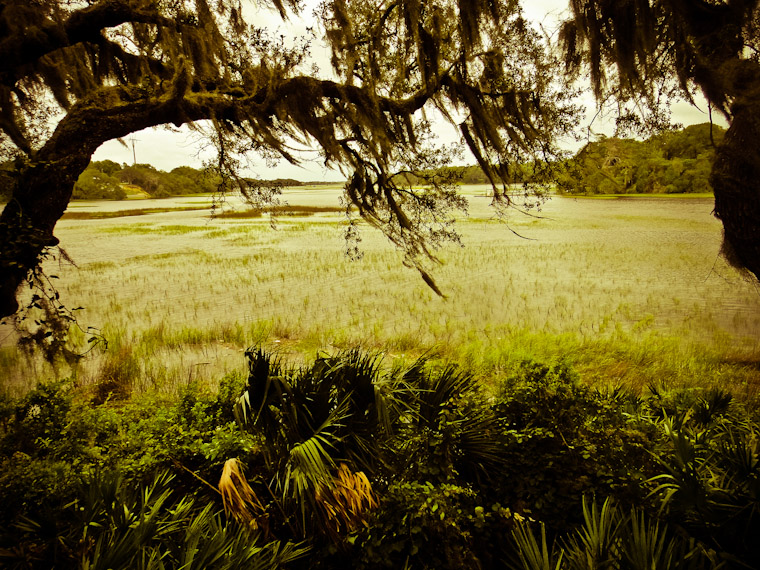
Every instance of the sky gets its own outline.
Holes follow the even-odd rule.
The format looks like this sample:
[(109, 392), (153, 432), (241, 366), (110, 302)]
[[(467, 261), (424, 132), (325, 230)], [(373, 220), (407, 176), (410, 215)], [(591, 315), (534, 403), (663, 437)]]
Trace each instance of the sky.
[[(121, 163), (149, 163), (159, 169), (168, 171), (178, 166), (186, 165), (200, 168), (205, 160), (213, 160), (214, 152), (200, 140), (199, 135), (184, 126), (179, 128), (151, 128), (133, 134), (121, 141), (114, 140), (105, 143), (94, 153), (93, 160), (109, 159)], [(339, 171), (326, 169), (315, 151), (300, 153), (301, 165), (296, 167), (283, 159), (275, 166), (265, 164), (263, 159), (250, 155), (246, 174), (266, 179), (283, 178), (292, 178), (304, 181), (338, 181), (346, 178)], [(319, 0), (306, 0), (300, 17), (291, 17), (289, 22), (284, 24), (277, 13), (263, 9), (255, 9), (253, 3), (249, 4), (248, 20), (289, 37), (297, 37), (304, 34), (314, 8)], [(523, 2), (523, 11), (526, 17), (542, 26), (549, 33), (556, 29), (566, 12), (569, 0), (528, 0)], [(675, 102), (672, 106), (672, 121), (687, 125), (707, 122), (706, 104), (698, 105), (701, 109), (684, 102)], [(329, 69), (329, 54), (324, 46), (312, 45), (312, 53), (321, 69)], [(602, 119), (595, 121), (592, 127), (594, 133), (611, 134), (612, 127)], [(442, 123), (439, 135), (444, 143), (456, 136), (452, 126)], [(593, 100), (588, 97), (583, 101), (593, 114)], [(465, 158), (465, 162), (472, 163), (476, 161)]]

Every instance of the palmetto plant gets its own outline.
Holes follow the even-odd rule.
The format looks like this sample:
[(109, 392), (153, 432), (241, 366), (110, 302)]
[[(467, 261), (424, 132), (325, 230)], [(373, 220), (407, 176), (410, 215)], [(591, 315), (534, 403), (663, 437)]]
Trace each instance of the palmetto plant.
[[(503, 449), (497, 420), (490, 406), (485, 403), (477, 380), (470, 374), (453, 365), (432, 369), (424, 366), (425, 362), (421, 359), (408, 375), (409, 381), (415, 388), (415, 417), (405, 427), (409, 434), (404, 455), (411, 461), (423, 457), (426, 462), (427, 476), (444, 480), (462, 477), (469, 482), (479, 482), (488, 476), (490, 470), (498, 467), (503, 458)], [(415, 445), (421, 449), (414, 450)]]
[(760, 532), (760, 430), (754, 420), (734, 414), (715, 418), (707, 424), (691, 420), (687, 415), (674, 420), (666, 419), (661, 424), (666, 436), (667, 451), (659, 454), (659, 460), (664, 472), (650, 480), (657, 485), (651, 494), (660, 499), (662, 509), (672, 519), (683, 525), (689, 532), (714, 548), (752, 567), (757, 567), (760, 562), (760, 554), (755, 543)]
[[(249, 379), (247, 389), (236, 405), (236, 417), (245, 427), (262, 431), (271, 449), (276, 448), (276, 455), (292, 455), (292, 469), (317, 458), (326, 463), (325, 467), (332, 467), (333, 459), (345, 460), (366, 469), (376, 469), (383, 458), (382, 443), (392, 436), (394, 427), (400, 417), (410, 414), (410, 388), (407, 376), (399, 370), (381, 371), (379, 356), (351, 350), (333, 357), (319, 357), (311, 366), (298, 369), (286, 369), (276, 357), (256, 348), (245, 352), (249, 362)], [(315, 473), (325, 473), (324, 469), (316, 468)]]
[(436, 477), (444, 480), (460, 474), (474, 481), (499, 461), (495, 419), (479, 396), (479, 389), (473, 377), (452, 366), (433, 368), (423, 357), (409, 365), (383, 366), (380, 355), (351, 350), (332, 356), (319, 356), (312, 365), (298, 369), (286, 369), (278, 359), (257, 347), (246, 352), (249, 363), (248, 388), (235, 405), (235, 415), (242, 426), (264, 436), (264, 459), (272, 476), (270, 489), (280, 511), (302, 532), (313, 527), (326, 534), (355, 528), (363, 523), (376, 502), (370, 480), (387, 482), (392, 475), (426, 464), (434, 464), (437, 470)]
[(568, 565), (580, 569), (601, 569), (614, 567), (613, 562), (620, 558), (620, 537), (623, 521), (620, 516), (619, 510), (611, 500), (607, 498), (600, 507), (595, 501), (583, 500), (583, 509), (584, 525), (572, 536), (566, 541), (566, 558)]
[[(148, 483), (140, 485), (127, 481), (118, 473), (96, 473), (84, 481), (77, 500), (68, 505), (70, 516), (59, 525), (55, 541), (57, 548), (44, 560), (28, 560), (9, 552), (3, 552), (2, 563), (3, 568), (55, 567), (78, 568), (85, 570), (191, 570), (274, 569), (305, 555), (308, 549), (298, 545), (276, 541), (264, 542), (261, 533), (253, 531), (250, 526), (224, 521), (214, 504), (203, 502), (178, 492), (174, 487), (174, 476), (165, 472), (156, 474)], [(38, 523), (27, 519), (18, 524), (19, 529), (29, 536), (41, 536), (45, 532)]]
[(515, 570), (562, 570), (564, 567), (562, 563), (563, 554), (561, 551), (557, 552), (554, 548), (550, 548), (546, 537), (545, 526), (541, 524), (541, 531), (540, 542), (535, 536), (530, 528), (526, 525), (519, 525), (513, 532), (513, 538), (517, 546), (518, 561), (513, 561), (512, 566)]
[(411, 414), (408, 382), (399, 370), (382, 371), (379, 356), (351, 350), (334, 357), (319, 357), (311, 366), (298, 369), (285, 369), (276, 357), (256, 347), (246, 353), (249, 363), (249, 379), (247, 389), (235, 406), (236, 417), (245, 428), (262, 432), (266, 442), (264, 454), (269, 470), (274, 473), (272, 488), (282, 511), (298, 513), (290, 522), (304, 530), (313, 522), (319, 530), (329, 534), (342, 524), (345, 529), (357, 525), (376, 503), (368, 480), (362, 469), (374, 472), (386, 470), (386, 446), (400, 417)]
[(691, 538), (686, 538), (676, 533), (667, 525), (649, 517), (640, 510), (633, 509), (627, 514), (611, 500), (607, 498), (600, 508), (595, 502), (584, 501), (584, 524), (571, 536), (553, 547), (549, 547), (543, 523), (540, 538), (536, 538), (531, 527), (526, 522), (514, 529), (512, 534), (518, 557), (510, 563), (513, 568), (519, 570), (653, 570), (658, 569), (679, 570), (698, 570), (719, 567), (706, 554), (704, 548)]
[(622, 549), (623, 553), (621, 568), (635, 570), (650, 570), (654, 568), (660, 568), (694, 570), (719, 567), (705, 555), (704, 548), (692, 538), (686, 538), (672, 534), (667, 526), (654, 519), (648, 518), (643, 512), (632, 509), (625, 528), (626, 539), (622, 541)]

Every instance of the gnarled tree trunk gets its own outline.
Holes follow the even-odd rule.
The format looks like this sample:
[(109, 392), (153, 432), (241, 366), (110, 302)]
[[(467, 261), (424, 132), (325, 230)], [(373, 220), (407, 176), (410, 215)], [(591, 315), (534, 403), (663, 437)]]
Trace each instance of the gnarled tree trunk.
[[(74, 106), (43, 147), (33, 154), (30, 162), (22, 164), (13, 181), (9, 201), (0, 215), (0, 318), (13, 315), (18, 309), (16, 292), (32, 270), (38, 266), (42, 252), (48, 247), (59, 243), (53, 232), (56, 224), (66, 210), (72, 195), (75, 182), (88, 165), (94, 152), (104, 142), (150, 126), (171, 122), (181, 123), (179, 105), (173, 105), (174, 101), (154, 97), (131, 100), (128, 91), (122, 88), (105, 88), (100, 94), (110, 93), (111, 97), (99, 98), (97, 92), (90, 101), (85, 101)], [(201, 116), (208, 116), (208, 109), (202, 109)], [(110, 105), (99, 105), (99, 101), (109, 101)]]
[(743, 104), (735, 104), (733, 108), (733, 118), (722, 145), (717, 149), (716, 156), (711, 175), (711, 181), (715, 195), (715, 215), (722, 221), (724, 228), (724, 254), (727, 260), (737, 267), (746, 268), (760, 280), (760, 102)]
[(14, 183), (10, 200), (0, 215), (0, 317), (13, 315), (19, 309), (15, 294), (18, 288), (26, 279), (30, 271), (36, 267), (44, 249), (59, 242), (53, 235), (54, 227), (65, 211), (72, 194), (74, 183), (87, 166), (94, 150), (80, 144), (72, 144), (67, 155), (59, 157), (40, 152), (39, 161), (23, 167)]

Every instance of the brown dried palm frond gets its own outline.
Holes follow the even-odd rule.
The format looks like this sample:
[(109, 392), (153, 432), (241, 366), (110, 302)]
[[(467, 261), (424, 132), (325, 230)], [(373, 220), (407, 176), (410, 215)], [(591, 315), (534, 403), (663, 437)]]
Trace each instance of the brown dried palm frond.
[(246, 480), (241, 462), (234, 457), (225, 462), (222, 475), (218, 487), (222, 497), (225, 513), (236, 520), (253, 528), (267, 530), (267, 516), (266, 509)]
[(356, 530), (359, 526), (368, 526), (368, 515), (378, 504), (373, 492), (369, 481), (363, 471), (352, 472), (346, 464), (341, 464), (336, 475), (333, 479), (331, 487), (324, 486), (316, 493), (316, 504), (322, 512), (328, 533), (332, 535), (338, 535), (342, 526), (348, 531)]

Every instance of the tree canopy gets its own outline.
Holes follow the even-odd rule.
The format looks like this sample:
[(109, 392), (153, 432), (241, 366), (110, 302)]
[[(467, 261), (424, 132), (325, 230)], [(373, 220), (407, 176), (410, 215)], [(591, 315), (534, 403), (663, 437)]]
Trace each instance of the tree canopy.
[(644, 141), (611, 137), (588, 143), (573, 158), (565, 163), (565, 167), (557, 176), (557, 186), (562, 192), (588, 194), (669, 193), (712, 193), (709, 177), (715, 151), (713, 140), (717, 145), (722, 141), (725, 131), (719, 125), (701, 124), (652, 136)]
[[(345, 199), (405, 253), (405, 263), (419, 269), (430, 284), (423, 260), (434, 259), (434, 248), (441, 240), (457, 238), (451, 227), (451, 210), (464, 204), (446, 184), (448, 177), (428, 176), (426, 190), (414, 191), (399, 173), (431, 171), (448, 161), (453, 149), (436, 145), (427, 114), (437, 111), (458, 128), (462, 139), (492, 182), (496, 201), (509, 204), (506, 182), (514, 165), (555, 156), (554, 141), (572, 127), (576, 111), (555, 81), (559, 70), (540, 37), (522, 18), (518, 3), (510, 1), (326, 0), (319, 5), (315, 36), (330, 45), (332, 70), (319, 72), (308, 59), (309, 39), (290, 42), (252, 24), (248, 9), (255, 4), (234, 0), (34, 0), (9, 0), (0, 4), (0, 145), (4, 160), (13, 160), (9, 188), (10, 199), (0, 218), (0, 316), (17, 311), (16, 290), (23, 281), (33, 279), (42, 254), (58, 243), (52, 232), (71, 198), (74, 184), (101, 143), (150, 126), (189, 124), (206, 134), (218, 149), (217, 169), (225, 187), (238, 190), (255, 201), (262, 187), (236, 175), (242, 155), (252, 152), (297, 163), (293, 141), (318, 148), (326, 164), (340, 167), (349, 178)], [(300, 8), (298, 0), (270, 0), (265, 4), (285, 17)]]
[[(701, 90), (711, 108), (722, 114), (731, 123), (722, 143), (718, 148), (710, 179), (715, 193), (715, 213), (724, 225), (724, 252), (729, 260), (760, 277), (760, 144), (760, 35), (757, 30), (760, 19), (760, 1), (750, 0), (571, 0), (572, 18), (565, 22), (560, 33), (568, 66), (577, 72), (589, 71), (596, 96), (601, 100), (613, 95), (622, 105), (622, 120), (657, 128), (667, 123), (667, 114), (663, 112), (663, 103), (676, 93), (692, 101), (694, 93)], [(644, 110), (643, 121), (631, 112), (636, 108)]]

